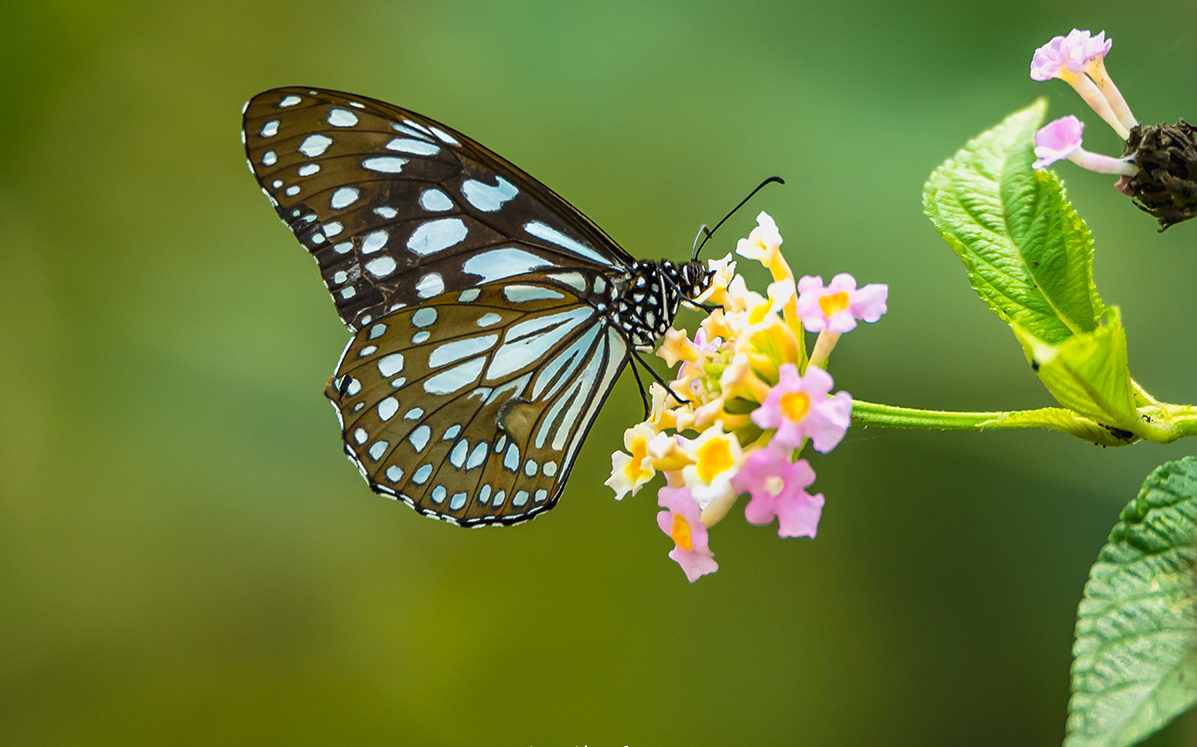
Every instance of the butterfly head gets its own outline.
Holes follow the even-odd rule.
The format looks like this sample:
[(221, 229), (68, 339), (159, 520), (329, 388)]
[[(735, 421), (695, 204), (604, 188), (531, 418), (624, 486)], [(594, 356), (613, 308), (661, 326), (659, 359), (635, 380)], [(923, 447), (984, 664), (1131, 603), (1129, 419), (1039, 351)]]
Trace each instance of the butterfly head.
[(691, 260), (676, 268), (675, 282), (685, 298), (692, 300), (699, 296), (708, 289), (711, 284), (715, 271), (706, 268), (701, 260)]

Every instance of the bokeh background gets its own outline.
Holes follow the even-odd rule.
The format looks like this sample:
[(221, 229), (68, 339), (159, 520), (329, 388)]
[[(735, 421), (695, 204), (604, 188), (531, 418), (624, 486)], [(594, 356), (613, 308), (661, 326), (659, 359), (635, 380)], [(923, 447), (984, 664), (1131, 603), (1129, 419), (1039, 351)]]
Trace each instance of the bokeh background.
[[(795, 270), (890, 284), (889, 315), (845, 339), (833, 358), (837, 384), (865, 400), (947, 409), (1020, 409), (1050, 404), (1009, 332), (970, 292), (960, 265), (920, 212), (923, 179), (970, 137), (1044, 94), (1054, 115), (1081, 114), (1091, 150), (1119, 153), (1118, 140), (1063, 83), (1035, 84), (1026, 75), (1033, 48), (1072, 27), (1106, 29), (1116, 42), (1108, 66), (1142, 121), (1197, 118), (1197, 8), (1191, 1), (1066, 3), (605, 2), (601, 4), (416, 2), (8, 3), (1, 12), (0, 197), (4, 289), (0, 301), (0, 735), (5, 744), (402, 744), (406, 745), (1053, 744), (1063, 736), (1074, 612), (1088, 569), (1118, 513), (1154, 465), (1193, 452), (1192, 444), (1102, 449), (1049, 432), (971, 434), (854, 430), (834, 453), (814, 461), (827, 504), (818, 540), (784, 540), (733, 515), (712, 533), (721, 571), (690, 586), (666, 554), (650, 491), (618, 504), (602, 484), (622, 430), (641, 416), (630, 376), (602, 412), (558, 509), (522, 528), (466, 533), (372, 495), (341, 454), (336, 423), (321, 390), (347, 337), (306, 254), (280, 224), (246, 171), (238, 135), (241, 103), (269, 86), (307, 84), (350, 90), (425, 112), (477, 138), (563, 193), (638, 256), (683, 258), (699, 225), (717, 220), (765, 175), (786, 176), (727, 225), (712, 252), (728, 252), (762, 208), (776, 216)], [(1101, 177), (1064, 163), (1058, 169), (1097, 239), (1096, 277), (1104, 300), (1122, 305), (1135, 377), (1162, 400), (1194, 402), (1197, 223), (1161, 234)], [(1179, 745), (1196, 734), (1190, 717), (1153, 741)]]

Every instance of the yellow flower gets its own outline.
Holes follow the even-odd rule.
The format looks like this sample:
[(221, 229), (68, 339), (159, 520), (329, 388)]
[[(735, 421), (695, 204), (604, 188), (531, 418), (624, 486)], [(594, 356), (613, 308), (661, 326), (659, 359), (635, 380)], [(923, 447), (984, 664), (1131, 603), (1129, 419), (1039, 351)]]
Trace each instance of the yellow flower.
[(663, 343), (657, 351), (657, 355), (663, 359), (670, 368), (680, 361), (692, 362), (698, 358), (699, 351), (689, 339), (685, 330), (670, 328), (665, 333)]
[(694, 300), (699, 303), (707, 302), (722, 305), (728, 288), (735, 276), (736, 263), (732, 258), (732, 254), (727, 254), (721, 259), (708, 261), (708, 267), (713, 273), (711, 283), (705, 291)]
[(693, 462), (682, 469), (682, 477), (685, 485), (702, 508), (732, 492), (731, 482), (743, 461), (742, 449), (735, 434), (724, 432), (721, 423), (705, 429), (695, 440), (684, 440), (679, 449)]
[(630, 492), (634, 495), (641, 487), (655, 476), (656, 472), (649, 458), (649, 443), (657, 434), (647, 423), (640, 423), (624, 432), (624, 443), (629, 453), (619, 452), (612, 454), (612, 474), (605, 483), (615, 491), (617, 500), (621, 500)]

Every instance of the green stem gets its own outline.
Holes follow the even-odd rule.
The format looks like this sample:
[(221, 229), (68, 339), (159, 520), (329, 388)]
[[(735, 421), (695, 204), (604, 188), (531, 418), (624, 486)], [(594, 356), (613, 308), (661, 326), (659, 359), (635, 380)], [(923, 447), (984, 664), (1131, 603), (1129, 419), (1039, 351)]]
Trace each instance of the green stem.
[(1139, 408), (1139, 426), (1133, 432), (1108, 426), (1064, 408), (1046, 408), (1016, 411), (967, 412), (928, 410), (888, 405), (854, 400), (851, 425), (858, 427), (876, 426), (893, 428), (937, 430), (1004, 430), (1039, 428), (1055, 430), (1106, 446), (1124, 446), (1141, 439), (1157, 443), (1170, 443), (1184, 437), (1197, 435), (1197, 407), (1177, 405), (1157, 404)]
[[(852, 425), (857, 426), (868, 426), (872, 425), (895, 428), (953, 430), (967, 430), (980, 429), (983, 423), (994, 421), (1007, 414), (1003, 412), (962, 412), (931, 410), (894, 406), (854, 400), (852, 412)], [(1005, 427), (1034, 427), (1029, 425)]]

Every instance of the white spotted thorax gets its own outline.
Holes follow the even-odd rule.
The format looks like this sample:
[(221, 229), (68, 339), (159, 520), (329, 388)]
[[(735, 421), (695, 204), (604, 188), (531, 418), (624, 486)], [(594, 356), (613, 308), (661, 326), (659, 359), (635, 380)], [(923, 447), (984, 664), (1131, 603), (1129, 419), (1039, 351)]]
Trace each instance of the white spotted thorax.
[(313, 256), (342, 319), (354, 334), (325, 390), (340, 420), (346, 453), (375, 491), (401, 500), (422, 513), (465, 527), (518, 523), (554, 506), (585, 436), (633, 349), (650, 347), (667, 331), (681, 303), (698, 298), (711, 282), (711, 273), (695, 260), (681, 264), (635, 260), (586, 217), (541, 183), (469, 138), (422, 115), (369, 98), (333, 91), (298, 87), (265, 91), (245, 105), (242, 136), (251, 171), (284, 223)]

